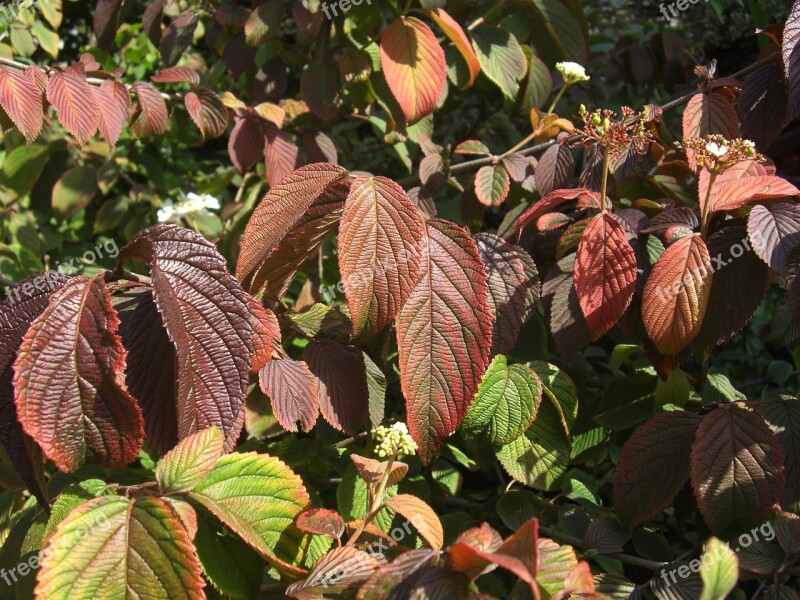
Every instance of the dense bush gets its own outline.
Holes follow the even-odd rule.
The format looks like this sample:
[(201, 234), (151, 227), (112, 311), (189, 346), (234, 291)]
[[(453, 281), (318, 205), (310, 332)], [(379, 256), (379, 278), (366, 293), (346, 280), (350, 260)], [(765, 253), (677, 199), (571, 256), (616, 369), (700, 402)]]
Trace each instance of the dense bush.
[(748, 3), (729, 13), (728, 37), (752, 31), (739, 50), (713, 55), (727, 41), (692, 29), (696, 20), (726, 19), (725, 4), (681, 2), (669, 23), (656, 6), (619, 8), (567, 0), (338, 0), (96, 2), (43, 0), (7, 3), (0, 12), (0, 276), (4, 287), (0, 315), (0, 598), (430, 598), (797, 599), (800, 570), (800, 326), (800, 141), (800, 4)]

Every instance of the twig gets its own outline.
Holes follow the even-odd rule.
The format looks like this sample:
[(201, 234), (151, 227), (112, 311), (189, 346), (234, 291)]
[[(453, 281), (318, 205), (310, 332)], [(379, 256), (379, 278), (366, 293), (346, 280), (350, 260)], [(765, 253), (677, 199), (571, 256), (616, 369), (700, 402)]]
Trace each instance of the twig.
[[(455, 174), (493, 164), (495, 157), (491, 156), (456, 164), (450, 168), (450, 173)], [(697, 89), (671, 101), (659, 107), (662, 113), (670, 111), (687, 103), (696, 95), (705, 91), (704, 89)], [(770, 55), (733, 74), (729, 77), (738, 79), (747, 75), (764, 65), (775, 61), (778, 55)], [(524, 156), (528, 156), (545, 150), (556, 143), (556, 139), (525, 148), (517, 153)], [(404, 187), (410, 186), (420, 183), (419, 175), (414, 175), (398, 180), (398, 184)], [(575, 134), (567, 139), (565, 143), (576, 143), (583, 140), (583, 134)]]
[(16, 282), (13, 281), (8, 279), (1, 275), (0, 276), (0, 285), (7, 287), (12, 287), (16, 285)]

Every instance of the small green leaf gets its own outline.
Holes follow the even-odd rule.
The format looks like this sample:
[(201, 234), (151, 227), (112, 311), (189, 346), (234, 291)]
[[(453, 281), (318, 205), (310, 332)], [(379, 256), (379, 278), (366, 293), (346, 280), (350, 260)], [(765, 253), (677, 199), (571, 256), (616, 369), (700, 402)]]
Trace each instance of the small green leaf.
[(175, 494), (189, 491), (199, 483), (212, 471), (223, 453), (224, 439), (222, 431), (215, 427), (210, 427), (182, 440), (159, 461), (155, 472), (156, 478), (164, 494)]
[(718, 600), (726, 597), (736, 584), (738, 577), (738, 561), (735, 554), (726, 543), (713, 536), (706, 544), (704, 553), (701, 559), (700, 573), (703, 584), (703, 590), (699, 600)]
[(677, 368), (670, 372), (666, 381), (659, 378), (657, 382), (655, 394), (656, 406), (659, 407), (669, 404), (677, 406), (682, 406), (688, 401), (691, 394), (692, 388), (687, 375), (683, 370)]
[(56, 182), (52, 192), (52, 204), (53, 210), (57, 217), (63, 220), (68, 220), (90, 204), (97, 192), (97, 171), (95, 167), (90, 165), (80, 165), (69, 170)]
[(473, 47), (478, 57), (483, 73), (498, 86), (504, 95), (511, 100), (515, 98), (519, 90), (520, 82), (526, 74), (528, 69), (527, 59), (517, 39), (510, 33), (496, 26), (487, 24), (481, 24), (472, 31)]

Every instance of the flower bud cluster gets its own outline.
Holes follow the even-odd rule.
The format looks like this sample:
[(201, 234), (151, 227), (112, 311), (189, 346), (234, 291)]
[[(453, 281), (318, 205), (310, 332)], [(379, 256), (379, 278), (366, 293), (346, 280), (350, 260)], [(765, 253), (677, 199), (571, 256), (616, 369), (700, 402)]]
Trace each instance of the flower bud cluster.
[(750, 140), (738, 138), (730, 141), (720, 134), (713, 134), (703, 137), (688, 138), (680, 142), (676, 142), (677, 146), (685, 150), (697, 167), (704, 167), (712, 173), (720, 173), (741, 162), (748, 160), (763, 162), (766, 158), (757, 152), (754, 143)]
[(556, 70), (560, 73), (566, 85), (571, 85), (580, 82), (588, 81), (591, 78), (587, 75), (583, 66), (574, 62), (560, 62), (555, 65)]
[(643, 119), (643, 114), (638, 115), (630, 107), (621, 107), (621, 118), (617, 120), (617, 114), (613, 111), (606, 109), (601, 109), (590, 112), (581, 104), (580, 113), (585, 125), (583, 132), (587, 138), (595, 140), (605, 148), (611, 161), (615, 160), (627, 150), (640, 154), (646, 153), (650, 144), (654, 140)]
[(409, 433), (405, 423), (398, 422), (388, 427), (384, 426), (378, 426), (371, 431), (372, 438), (379, 443), (375, 449), (376, 454), (382, 458), (391, 456), (396, 457), (403, 455), (413, 455), (417, 449), (417, 445)]

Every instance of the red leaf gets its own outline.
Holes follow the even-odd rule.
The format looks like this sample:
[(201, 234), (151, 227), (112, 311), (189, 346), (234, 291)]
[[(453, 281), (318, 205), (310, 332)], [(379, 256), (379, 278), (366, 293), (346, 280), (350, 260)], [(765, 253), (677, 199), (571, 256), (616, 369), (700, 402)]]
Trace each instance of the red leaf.
[(548, 273), (543, 285), (542, 296), (545, 305), (550, 316), (550, 330), (554, 337), (559, 354), (567, 360), (592, 340), (592, 336), (582, 311), (575, 288), (573, 275), (574, 269), (575, 255), (571, 254), (561, 259)]
[(705, 242), (697, 234), (684, 237), (668, 247), (656, 263), (645, 286), (642, 302), (642, 316), (648, 335), (662, 354), (677, 354), (698, 336), (708, 303), (712, 282), (711, 260)]
[(345, 169), (331, 164), (319, 163), (300, 168), (272, 188), (256, 208), (245, 229), (236, 271), (237, 277), (243, 281), (270, 255), (277, 245), (315, 202), (335, 183), (343, 179), (348, 174)]
[(30, 490), (40, 501), (42, 505), (48, 505), (42, 463), (41, 450), (35, 442), (25, 434), (17, 416), (12, 382), (13, 376), (12, 366), (24, 336), (31, 324), (47, 307), (50, 296), (66, 282), (68, 278), (57, 272), (52, 271), (31, 276), (18, 283), (6, 296), (0, 304), (0, 442), (4, 446), (12, 464)]
[(297, 518), (297, 528), (306, 533), (322, 535), (335, 539), (340, 539), (345, 530), (345, 524), (341, 516), (334, 511), (323, 508), (311, 508), (300, 514)]
[[(714, 183), (715, 189), (724, 183), (750, 177), (775, 174), (773, 168), (771, 173), (767, 168), (758, 161), (749, 160), (737, 163), (717, 176)], [(698, 196), (701, 209), (705, 206), (710, 180), (710, 172), (706, 169), (702, 167), (698, 179)], [(713, 210), (715, 194), (712, 194), (710, 204)]]
[(99, 87), (91, 85), (91, 90), (98, 108), (99, 118), (99, 130), (110, 146), (114, 146), (118, 140), (123, 126), (130, 113), (131, 105), (130, 93), (124, 85), (116, 81), (104, 80)]
[(619, 459), (614, 481), (614, 506), (618, 515), (631, 528), (647, 521), (669, 505), (689, 478), (689, 460), (695, 432), (701, 419), (695, 414), (684, 411), (673, 411), (659, 414), (637, 429), (625, 444)]
[(162, 60), (166, 65), (174, 65), (188, 48), (191, 44), (193, 39), (193, 35), (199, 21), (199, 15), (192, 12), (180, 15), (171, 20), (168, 26), (164, 29), (158, 45)]
[(318, 560), (310, 573), (304, 580), (296, 582), (289, 586), (286, 591), (286, 596), (302, 600), (309, 600), (315, 598), (322, 598), (322, 593), (328, 596), (335, 592), (357, 587), (361, 583), (367, 580), (381, 565), (377, 558), (363, 551), (351, 546), (346, 546), (333, 549)]
[(184, 100), (188, 113), (201, 132), (203, 140), (221, 136), (227, 128), (228, 122), (228, 112), (221, 100), (214, 92), (206, 88), (201, 88), (197, 93), (191, 92), (186, 94)]
[(236, 118), (228, 143), (228, 149), (232, 162), (240, 173), (244, 173), (252, 168), (260, 159), (263, 154), (265, 140), (261, 121), (255, 118), (247, 117), (245, 118)]
[(465, 60), (470, 73), (468, 82), (460, 89), (466, 89), (472, 86), (474, 82), (481, 70), (480, 63), (470, 42), (461, 26), (442, 8), (434, 8), (424, 11), (439, 27), (454, 44)]
[(200, 77), (196, 70), (185, 66), (173, 66), (162, 70), (158, 74), (151, 76), (151, 81), (155, 83), (161, 83), (165, 84), (176, 83), (188, 83), (195, 87), (200, 85)]
[(300, 88), (302, 96), (306, 101), (311, 112), (322, 120), (329, 121), (336, 117), (342, 104), (342, 85), (338, 65), (330, 59), (314, 59), (302, 73), (300, 79)]
[(442, 440), (454, 431), (462, 421), (490, 359), (492, 335), (492, 323), (485, 272), (475, 242), (464, 229), (442, 219), (431, 219), (426, 222), (420, 278), (397, 317), (397, 335), (401, 383), (406, 402), (409, 431), (418, 445), (420, 456), (424, 464), (430, 463)]
[(446, 66), (444, 53), (431, 29), (423, 22), (413, 17), (399, 17), (382, 33), (380, 45), (381, 63), (385, 77), (390, 89), (397, 100), (409, 124), (415, 123), (433, 111), (446, 84)]
[(85, 144), (94, 134), (97, 130), (99, 118), (98, 108), (95, 103), (94, 96), (86, 79), (84, 67), (82, 63), (55, 70), (50, 76), (47, 87), (47, 99), (56, 108), (58, 119), (62, 124), (81, 144)]
[(487, 206), (498, 206), (504, 203), (508, 195), (510, 184), (510, 178), (508, 173), (504, 166), (500, 165), (491, 165), (480, 168), (476, 175), (474, 184), (476, 196), (481, 203)]
[(132, 293), (130, 299), (117, 304), (121, 319), (120, 332), (123, 344), (127, 351), (126, 382), (131, 393), (137, 400), (144, 416), (144, 426), (148, 442), (155, 450), (163, 454), (173, 448), (178, 441), (178, 421), (176, 401), (176, 354), (150, 291)]
[(747, 204), (757, 201), (779, 199), (791, 196), (800, 196), (800, 190), (785, 179), (772, 175), (741, 178), (724, 182), (720, 184), (715, 184), (712, 190), (710, 211), (729, 211), (738, 209)]
[(555, 144), (546, 150), (535, 169), (535, 177), (537, 189), (543, 197), (540, 203), (550, 194), (568, 186), (572, 180), (574, 168), (574, 160), (570, 149), (567, 144)]
[(316, 378), (316, 394), (322, 415), (331, 426), (352, 436), (369, 423), (369, 393), (366, 375), (366, 369), (361, 351), (351, 347), (344, 347), (335, 341), (322, 339), (312, 341), (304, 348), (303, 357), (311, 372)]
[(139, 232), (121, 251), (117, 259), (120, 266), (128, 259), (140, 260), (150, 265), (154, 300), (177, 354), (177, 411), (179, 440), (211, 426), (219, 427), (227, 437), (242, 423), (237, 420), (242, 409), (253, 353), (252, 339), (253, 331), (247, 299), (240, 285), (226, 270), (226, 262), (214, 246), (199, 234), (173, 225), (160, 224)]
[(46, 456), (65, 472), (75, 470), (90, 457), (107, 466), (121, 468), (137, 457), (144, 436), (142, 414), (134, 399), (127, 390), (124, 381), (125, 351), (116, 332), (119, 322), (101, 274), (92, 279), (80, 276), (72, 278), (51, 296), (48, 306), (34, 321), (25, 335), (14, 365), (15, 400), (20, 421), (24, 429), (42, 448)]
[[(379, 461), (372, 459), (366, 458), (356, 454), (351, 454), (350, 457), (356, 468), (358, 475), (370, 486), (377, 486), (382, 479), (389, 465), (388, 461)], [(387, 486), (392, 486), (398, 483), (407, 473), (409, 468), (407, 464), (396, 460), (391, 462), (391, 470), (387, 480)]]
[(739, 123), (736, 111), (730, 99), (725, 94), (713, 92), (709, 93), (699, 93), (693, 96), (685, 108), (683, 115), (683, 138), (698, 137), (703, 137), (710, 134), (720, 134), (729, 139), (733, 139), (739, 137)]
[(389, 498), (384, 502), (387, 506), (411, 522), (425, 541), (434, 549), (438, 550), (442, 548), (444, 541), (444, 534), (441, 522), (432, 508), (420, 498), (410, 494), (399, 494)]
[(517, 224), (518, 236), (529, 223), (536, 221), (542, 215), (551, 212), (560, 205), (568, 201), (574, 200), (585, 194), (591, 194), (590, 190), (583, 188), (575, 189), (563, 189), (555, 190), (544, 196), (521, 214), (518, 219)]
[(287, 134), (271, 124), (267, 124), (264, 151), (267, 180), (271, 187), (278, 185), (285, 177), (300, 166), (300, 150)]
[(34, 141), (41, 130), (43, 123), (42, 94), (33, 75), (33, 71), (22, 74), (0, 67), (0, 104), (15, 125), (23, 135), (28, 143)]
[(259, 372), (263, 366), (272, 359), (273, 353), (281, 351), (281, 335), (280, 326), (276, 316), (271, 310), (267, 309), (257, 300), (248, 294), (246, 296), (251, 314), (251, 321), (254, 329), (253, 340), (253, 355), (251, 363), (251, 372)]
[(131, 124), (131, 132), (139, 139), (166, 132), (168, 125), (168, 109), (165, 100), (157, 89), (148, 82), (138, 82), (132, 86), (132, 90), (137, 94), (139, 113)]
[(387, 178), (356, 177), (344, 206), (338, 244), (339, 267), (353, 326), (353, 335), (376, 333), (392, 322), (410, 294), (417, 279), (423, 233), (423, 223), (417, 211), (401, 187)]
[(336, 148), (332, 139), (322, 132), (317, 131), (305, 130), (303, 133), (303, 145), (309, 162), (326, 162), (334, 164), (338, 164), (338, 154)]
[(163, 9), (167, 0), (155, 0), (148, 5), (143, 14), (142, 19), (142, 29), (154, 46), (158, 46), (160, 42), (162, 34), (162, 27)]
[(783, 63), (789, 90), (789, 100), (786, 120), (791, 121), (800, 111), (800, 2), (795, 0), (785, 25), (783, 33), (782, 48)]
[(755, 143), (758, 150), (764, 152), (778, 136), (786, 123), (787, 95), (787, 88), (781, 67), (776, 64), (764, 64), (746, 78), (743, 84), (741, 96), (738, 103), (744, 134)]
[(286, 430), (295, 432), (299, 429), (306, 432), (310, 431), (314, 426), (319, 411), (315, 379), (305, 362), (293, 360), (289, 358), (269, 361), (259, 372), (259, 380), (262, 391), (269, 396), (274, 414), (281, 426)]
[(747, 230), (755, 252), (772, 269), (780, 274), (784, 274), (788, 253), (796, 246), (800, 245), (800, 205), (782, 202), (771, 204), (754, 206), (748, 217)]
[(739, 533), (760, 525), (769, 518), (774, 505), (780, 502), (785, 485), (782, 449), (774, 434), (762, 417), (735, 404), (727, 404), (719, 407), (706, 415), (696, 431), (691, 460), (691, 481), (700, 510), (708, 526), (716, 533)]
[(124, 0), (98, 0), (97, 4), (94, 11), (93, 24), (93, 28), (97, 41), (98, 46), (107, 52), (110, 50), (113, 45), (116, 33), (119, 26), (119, 21)]
[(580, 240), (574, 267), (574, 283), (582, 311), (594, 339), (598, 338), (614, 326), (628, 307), (633, 296), (637, 279), (637, 266), (634, 252), (628, 241), (626, 233), (621, 224), (608, 213), (603, 213), (590, 220)]
[(491, 233), (480, 233), (475, 236), (477, 245), (487, 278), (489, 306), (494, 318), (492, 354), (507, 354), (512, 350), (522, 327), (535, 311), (541, 289), (538, 272), (535, 264), (528, 253), (524, 250)]

